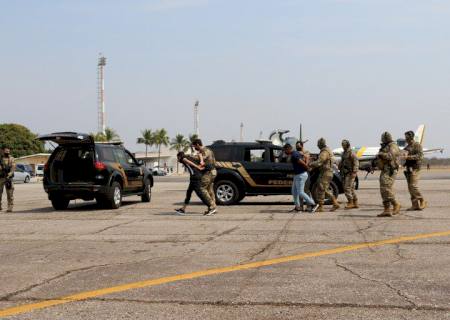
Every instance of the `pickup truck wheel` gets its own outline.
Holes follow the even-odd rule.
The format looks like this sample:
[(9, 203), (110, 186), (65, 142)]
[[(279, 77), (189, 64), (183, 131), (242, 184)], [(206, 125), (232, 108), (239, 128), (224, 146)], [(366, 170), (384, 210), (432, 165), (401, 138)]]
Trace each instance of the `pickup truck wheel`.
[(231, 205), (236, 203), (243, 199), (241, 197), (242, 195), (239, 189), (235, 183), (229, 180), (223, 180), (216, 183), (215, 188), (216, 200), (217, 204), (222, 205)]
[(141, 195), (142, 202), (147, 202), (147, 203), (151, 201), (151, 195), (152, 195), (151, 191), (150, 180), (148, 179), (146, 179), (144, 183), (144, 188), (142, 196)]
[(107, 207), (113, 209), (117, 209), (121, 206), (122, 200), (122, 188), (120, 184), (120, 183), (116, 182), (113, 182), (110, 188), (110, 189), (106, 195), (105, 199), (105, 203)]
[(61, 198), (57, 198), (55, 199), (51, 199), (51, 201), (52, 205), (55, 210), (63, 210), (67, 209), (70, 201), (69, 199)]
[[(334, 181), (331, 181), (330, 183), (329, 190), (333, 193), (336, 198), (339, 196), (339, 191), (338, 187)], [(314, 201), (318, 202), (318, 184), (316, 183), (314, 183), (312, 187), (312, 194)], [(331, 199), (325, 198), (325, 203), (323, 203), (327, 205), (331, 204)]]

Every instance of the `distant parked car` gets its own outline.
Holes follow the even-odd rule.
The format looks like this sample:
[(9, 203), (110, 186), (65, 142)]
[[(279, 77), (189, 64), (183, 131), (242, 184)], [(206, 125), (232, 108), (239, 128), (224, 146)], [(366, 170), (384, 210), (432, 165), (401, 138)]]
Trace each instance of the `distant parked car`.
[(152, 171), (153, 176), (166, 176), (167, 174), (167, 172), (162, 169), (157, 168), (153, 168)]
[(29, 183), (31, 178), (31, 175), (27, 172), (21, 169), (16, 167), (16, 169), (14, 173), (13, 181), (16, 182), (20, 182)]
[(21, 170), (30, 174), (30, 176), (34, 176), (34, 174), (33, 170), (31, 166), (27, 164), (17, 163), (16, 166), (16, 168), (21, 169)]
[(44, 172), (45, 164), (38, 164), (36, 167), (36, 176), (43, 176), (44, 174)]

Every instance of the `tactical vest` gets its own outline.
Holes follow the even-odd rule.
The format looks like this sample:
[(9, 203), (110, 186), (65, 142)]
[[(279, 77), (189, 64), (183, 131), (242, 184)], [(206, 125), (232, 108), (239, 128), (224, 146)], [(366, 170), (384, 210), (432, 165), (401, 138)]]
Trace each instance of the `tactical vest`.
[(12, 162), (13, 162), (11, 157), (10, 156), (7, 160), (4, 158), (1, 159), (0, 166), (0, 178), (6, 178), (12, 169)]
[(341, 173), (344, 175), (346, 175), (353, 172), (353, 166), (352, 155), (352, 151), (350, 150), (348, 151), (347, 151), (342, 154), (341, 161), (342, 165), (341, 166)]
[[(417, 159), (415, 160), (409, 159), (405, 161), (405, 166), (406, 168), (410, 168), (418, 170), (422, 167), (421, 166), (422, 159)], [(417, 147), (414, 142), (414, 144), (410, 146), (411, 145), (406, 146), (404, 150), (409, 152), (407, 153), (409, 154), (415, 148), (413, 147)]]
[(333, 155), (329, 148), (323, 148), (320, 153), (325, 152), (328, 154), (328, 160), (325, 161), (323, 166), (322, 169), (323, 172), (330, 171), (332, 170), (332, 163)]
[[(391, 154), (392, 159), (390, 160), (378, 159), (378, 166), (380, 170), (388, 170), (392, 173), (391, 174), (395, 171), (399, 169), (400, 166), (398, 160), (399, 155), (398, 148), (394, 143), (395, 142), (390, 142), (390, 143), (384, 146), (380, 149), (380, 152), (389, 153)], [(396, 150), (392, 150), (392, 148), (398, 149)]]
[(207, 171), (211, 171), (215, 169), (216, 168), (216, 164), (215, 157), (213, 151), (207, 148), (204, 149), (203, 154), (205, 157), (204, 161), (205, 163), (205, 170)]

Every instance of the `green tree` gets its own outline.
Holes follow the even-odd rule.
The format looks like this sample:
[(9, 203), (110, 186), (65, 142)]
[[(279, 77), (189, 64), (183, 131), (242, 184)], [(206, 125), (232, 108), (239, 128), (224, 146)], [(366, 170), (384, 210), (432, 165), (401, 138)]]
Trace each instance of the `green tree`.
[[(170, 144), (171, 146), (171, 150), (176, 150), (177, 152), (181, 152), (181, 151), (185, 152), (188, 150), (189, 150), (190, 145), (189, 140), (187, 140), (182, 134), (178, 134), (171, 140)], [(179, 164), (177, 160), (177, 173), (179, 173)]]
[(114, 129), (110, 128), (106, 128), (105, 131), (105, 137), (108, 142), (120, 140), (120, 137)]
[(120, 137), (114, 129), (110, 128), (106, 128), (105, 130), (105, 134), (101, 133), (97, 133), (95, 134), (91, 133), (91, 134), (96, 142), (110, 142), (120, 140)]
[(158, 168), (160, 168), (161, 148), (161, 146), (168, 146), (170, 141), (167, 131), (163, 128), (163, 129), (156, 130), (156, 131), (154, 134), (155, 144), (158, 148)]
[(154, 145), (155, 143), (155, 134), (149, 129), (145, 129), (141, 131), (141, 137), (138, 137), (137, 139), (137, 143), (140, 144), (144, 144), (145, 146), (145, 156), (147, 160), (148, 152), (148, 147), (150, 147)]
[(17, 124), (0, 124), (0, 147), (9, 147), (13, 156), (16, 157), (20, 157), (37, 153), (45, 152), (44, 143), (36, 139), (37, 135), (33, 133), (27, 128), (21, 125)]

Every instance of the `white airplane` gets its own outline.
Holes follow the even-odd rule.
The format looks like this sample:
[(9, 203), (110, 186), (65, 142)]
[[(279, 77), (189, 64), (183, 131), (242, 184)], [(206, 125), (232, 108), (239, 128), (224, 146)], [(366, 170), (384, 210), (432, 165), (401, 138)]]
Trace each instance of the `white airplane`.
[[(368, 166), (371, 166), (371, 161), (375, 159), (379, 151), (380, 147), (353, 147), (352, 150), (356, 153), (357, 157), (360, 162), (360, 170), (368, 170)], [(419, 142), (423, 146), (424, 137), (425, 129), (425, 125), (421, 124), (418, 128), (415, 133), (415, 141)], [(430, 149), (424, 148), (423, 150), (424, 154), (439, 152), (443, 153), (444, 148), (436, 148)], [(403, 150), (407, 144), (404, 138), (397, 139), (397, 143), (400, 149)], [(343, 152), (343, 147), (332, 150), (335, 157), (340, 158)]]

